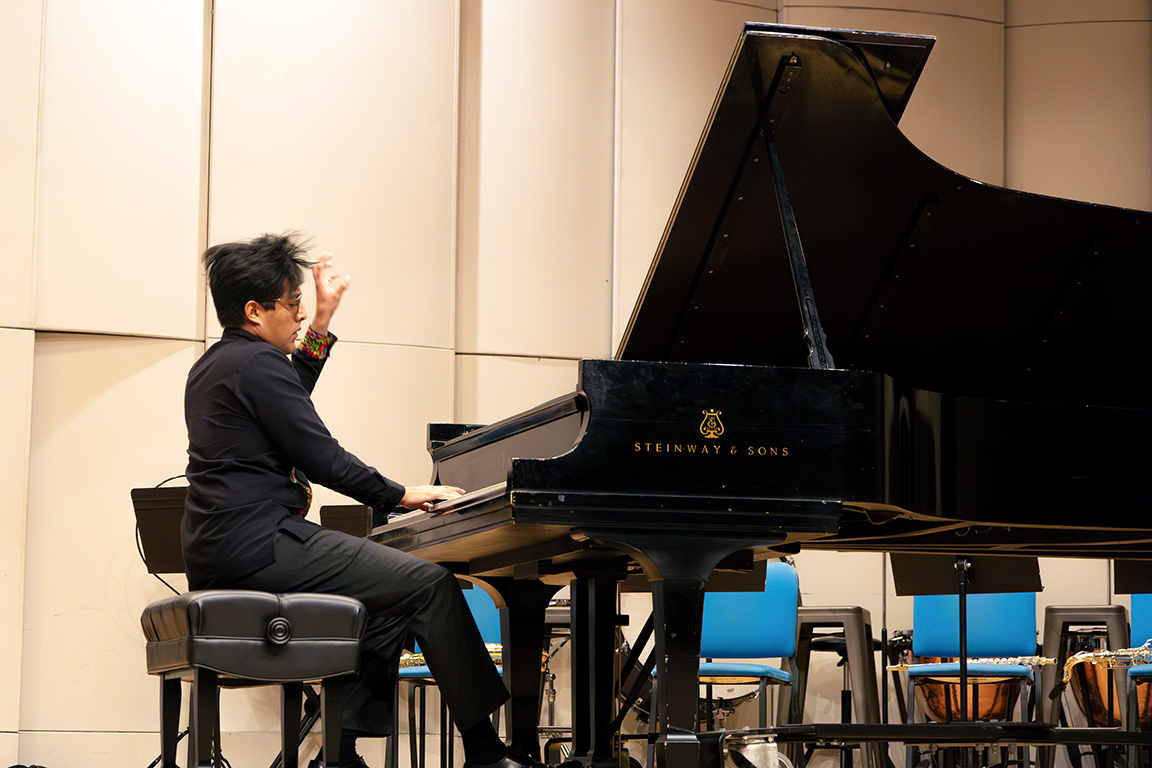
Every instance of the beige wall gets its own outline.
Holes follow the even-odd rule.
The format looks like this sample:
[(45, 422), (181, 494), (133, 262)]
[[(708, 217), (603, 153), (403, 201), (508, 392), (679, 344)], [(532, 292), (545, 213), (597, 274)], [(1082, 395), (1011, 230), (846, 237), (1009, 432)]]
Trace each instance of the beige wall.
[[(184, 469), (181, 393), (186, 370), (219, 330), (209, 310), (196, 255), (206, 243), (288, 229), (305, 231), (355, 279), (335, 327), (342, 341), (315, 395), (322, 415), (350, 449), (403, 482), (423, 482), (431, 469), (422, 445), (429, 420), (494, 421), (571, 389), (580, 357), (612, 356), (744, 20), (935, 34), (939, 41), (901, 126), (928, 155), (967, 176), (1033, 191), (1152, 210), (1152, 11), (1143, 0), (1082, 3), (1035, 0), (903, 0), (896, 2), (720, 2), (716, 0), (341, 0), (325, 3), (254, 0), (202, 0), (7, 0), (0, 10), (0, 241), (9, 257), (0, 305), (0, 339), (7, 353), (0, 435), (0, 523), (9, 533), (0, 548), (0, 762), (106, 767), (148, 763), (158, 751), (156, 682), (145, 674), (139, 610), (169, 591), (146, 573), (135, 551), (129, 488), (156, 484)], [(911, 625), (880, 556), (803, 553), (797, 558), (806, 604), (860, 604), (871, 610), (877, 631)], [(234, 766), (266, 764), (276, 752), (276, 698), (267, 691), (224, 695), (226, 753)], [(1104, 602), (1110, 598), (1108, 564), (1044, 561), (1042, 604)], [(835, 720), (840, 674), (831, 668), (818, 672), (808, 716)], [(1090, 70), (1104, 48), (1122, 78)]]
[(1005, 182), (1008, 186), (1045, 194), (1144, 210), (1152, 209), (1152, 105), (1152, 23), (1152, 4), (1145, 0), (1115, 0), (1106, 3), (1050, 2), (1008, 0), (1005, 40), (1006, 78)]
[(197, 265), (185, 256), (200, 243), (200, 180), (203, 11), (195, 0), (158, 4), (142, 0), (125, 0), (110, 6), (66, 0), (45, 3), (35, 222), (35, 317), (37, 329), (92, 331), (191, 338), (199, 334)]
[(0, 102), (6, 106), (0, 110), (0, 247), (9, 256), (5, 290), (0, 291), (0, 343), (6, 351), (5, 375), (0, 378), (0, 402), (6, 403), (0, 421), (0, 485), (6, 491), (0, 498), (0, 527), (6, 532), (0, 544), (0, 604), (4, 609), (0, 625), (0, 762), (15, 763), (19, 740), (25, 573), (25, 555), (34, 336), (32, 328), (34, 262), (33, 257), (37, 126), (42, 15), (42, 4), (37, 0), (25, 0), (0, 6)]

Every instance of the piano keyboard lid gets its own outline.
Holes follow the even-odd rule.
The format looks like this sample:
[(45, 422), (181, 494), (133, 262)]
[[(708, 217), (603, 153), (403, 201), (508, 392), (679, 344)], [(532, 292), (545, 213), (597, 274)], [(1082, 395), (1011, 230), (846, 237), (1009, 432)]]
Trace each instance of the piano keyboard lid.
[(896, 126), (933, 44), (928, 37), (750, 24), (744, 29), (619, 349), (617, 359), (805, 367), (809, 358), (805, 329), (781, 217), (769, 139), (773, 142), (811, 286), (806, 292), (836, 367), (884, 372), (911, 386), (954, 394), (996, 399), (1147, 407), (1152, 269), (1152, 214), (1007, 190), (969, 179), (933, 162), (908, 141)]

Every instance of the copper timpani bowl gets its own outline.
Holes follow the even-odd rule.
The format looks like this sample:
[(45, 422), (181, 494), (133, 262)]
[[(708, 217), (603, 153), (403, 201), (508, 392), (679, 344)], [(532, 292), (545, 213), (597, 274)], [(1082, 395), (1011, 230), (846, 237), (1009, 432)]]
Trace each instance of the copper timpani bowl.
[[(1119, 727), (1121, 723), (1120, 715), (1127, 703), (1119, 700), (1118, 692), (1113, 681), (1111, 720), (1107, 704), (1108, 676), (1115, 674), (1126, 675), (1127, 670), (1123, 668), (1112, 670), (1085, 662), (1073, 668), (1069, 686), (1077, 703), (1091, 727)], [(1137, 710), (1140, 723), (1139, 730), (1146, 731), (1152, 729), (1152, 685), (1145, 684), (1137, 687)]]
[[(1019, 696), (1019, 682), (1013, 679), (1005, 682), (983, 682), (979, 684), (968, 683), (968, 701), (969, 721), (1008, 721)], [(948, 720), (948, 707), (950, 703), (951, 719), (957, 722), (960, 718), (960, 685), (956, 683), (928, 683), (916, 686), (916, 699), (931, 721), (944, 722)], [(957, 661), (953, 659), (925, 657), (917, 660), (922, 663), (936, 663)]]

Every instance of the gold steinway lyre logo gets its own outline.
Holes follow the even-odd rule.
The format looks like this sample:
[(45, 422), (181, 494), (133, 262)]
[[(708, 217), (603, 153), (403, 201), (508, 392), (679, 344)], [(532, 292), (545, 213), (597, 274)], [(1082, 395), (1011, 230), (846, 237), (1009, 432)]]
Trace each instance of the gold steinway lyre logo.
[(700, 426), (700, 433), (707, 438), (715, 439), (724, 433), (724, 426), (719, 417), (721, 412), (713, 409), (703, 410), (704, 418)]

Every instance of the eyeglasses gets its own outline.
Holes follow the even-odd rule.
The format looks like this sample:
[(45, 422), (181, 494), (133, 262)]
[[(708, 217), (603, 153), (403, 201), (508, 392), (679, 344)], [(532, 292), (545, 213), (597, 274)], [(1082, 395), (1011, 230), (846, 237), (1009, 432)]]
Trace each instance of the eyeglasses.
[(297, 314), (300, 308), (302, 297), (297, 297), (292, 299), (286, 299), (278, 298), (273, 301), (282, 303), (290, 313)]

